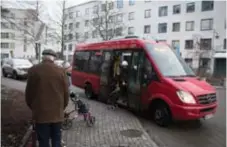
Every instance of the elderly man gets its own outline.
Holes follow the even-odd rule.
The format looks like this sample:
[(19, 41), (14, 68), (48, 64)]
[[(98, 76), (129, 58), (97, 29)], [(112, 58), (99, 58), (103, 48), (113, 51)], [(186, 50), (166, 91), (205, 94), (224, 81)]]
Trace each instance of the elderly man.
[(27, 105), (32, 111), (33, 120), (35, 121), (36, 130), (40, 147), (49, 147), (49, 139), (51, 138), (52, 143), (52, 147), (61, 147), (61, 123), (64, 118), (64, 110), (68, 103), (69, 95), (68, 86), (68, 82), (66, 74), (64, 70), (53, 63), (56, 56), (56, 53), (52, 50), (44, 50), (42, 54), (43, 56), (43, 61), (39, 64), (32, 67), (29, 71), (26, 89), (25, 93), (26, 101)]

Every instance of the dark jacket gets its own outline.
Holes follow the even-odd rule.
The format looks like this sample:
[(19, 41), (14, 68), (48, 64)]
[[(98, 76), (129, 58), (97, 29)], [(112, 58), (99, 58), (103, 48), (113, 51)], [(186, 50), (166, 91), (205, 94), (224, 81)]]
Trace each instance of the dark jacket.
[(33, 120), (37, 123), (52, 123), (59, 122), (63, 121), (64, 117), (64, 110), (68, 104), (69, 97), (68, 84), (68, 80), (65, 71), (61, 68), (57, 66), (51, 61), (43, 61), (43, 62), (39, 64), (32, 67), (29, 71), (26, 89), (25, 93), (26, 101), (26, 102), (28, 106), (32, 111), (33, 116)]

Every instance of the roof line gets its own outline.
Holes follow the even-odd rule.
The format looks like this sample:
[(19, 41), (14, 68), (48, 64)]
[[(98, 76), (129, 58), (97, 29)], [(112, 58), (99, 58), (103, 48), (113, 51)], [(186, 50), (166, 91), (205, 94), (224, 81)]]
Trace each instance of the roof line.
[(97, 0), (92, 0), (85, 2), (72, 6), (71, 6), (65, 9), (70, 9), (76, 7), (90, 3), (95, 2), (97, 2)]

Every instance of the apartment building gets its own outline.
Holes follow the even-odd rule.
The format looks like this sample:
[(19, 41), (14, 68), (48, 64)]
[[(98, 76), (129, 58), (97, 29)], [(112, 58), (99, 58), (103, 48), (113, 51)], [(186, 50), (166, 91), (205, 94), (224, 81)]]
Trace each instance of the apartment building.
[(39, 43), (41, 43), (41, 51), (50, 46), (52, 42), (48, 42), (46, 41), (47, 37), (46, 32), (45, 34), (47, 28), (45, 24), (41, 25), (39, 24), (41, 23), (36, 21), (36, 17), (35, 10), (31, 9), (23, 9), (7, 8), (1, 7), (1, 58), (9, 58), (13, 57), (20, 58), (35, 58), (35, 40), (39, 31), (42, 30), (42, 34), (41, 32), (39, 39), (40, 37)]
[[(115, 1), (108, 1), (108, 6), (113, 7), (116, 24), (123, 23), (123, 26), (114, 30), (116, 37), (130, 35), (134, 35), (151, 37), (161, 41), (165, 41), (171, 45), (185, 60), (190, 65), (195, 69), (199, 68), (203, 68), (207, 70), (207, 72), (224, 76), (226, 69), (226, 1), (155, 1), (147, 0), (143, 1), (127, 0), (117, 0)], [(72, 58), (73, 52), (77, 43), (86, 42), (86, 43), (93, 42), (97, 42), (103, 40), (95, 28), (90, 26), (89, 22), (96, 17), (94, 11), (102, 11), (105, 1), (90, 1), (85, 3), (68, 8), (65, 12), (66, 13), (65, 34), (65, 50), (64, 54), (69, 61)], [(80, 39), (82, 33), (83, 38)]]

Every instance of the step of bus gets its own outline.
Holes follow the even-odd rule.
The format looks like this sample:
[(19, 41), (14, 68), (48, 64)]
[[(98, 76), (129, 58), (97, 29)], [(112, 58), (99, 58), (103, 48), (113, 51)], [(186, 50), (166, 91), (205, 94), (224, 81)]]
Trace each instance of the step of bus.
[(127, 106), (127, 102), (123, 99), (120, 99), (116, 102), (120, 105)]

